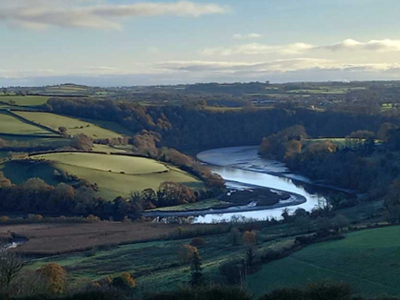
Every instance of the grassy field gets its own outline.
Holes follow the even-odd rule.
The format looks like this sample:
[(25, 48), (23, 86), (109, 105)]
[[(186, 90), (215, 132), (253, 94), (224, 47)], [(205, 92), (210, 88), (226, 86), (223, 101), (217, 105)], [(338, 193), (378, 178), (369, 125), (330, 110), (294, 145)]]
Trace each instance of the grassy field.
[(221, 201), (217, 199), (208, 199), (206, 200), (197, 202), (183, 205), (168, 207), (159, 208), (149, 211), (162, 211), (166, 212), (171, 211), (184, 211), (201, 210), (213, 208), (225, 204), (230, 204), (227, 202)]
[(70, 145), (70, 140), (62, 138), (48, 137), (38, 137), (16, 136), (8, 136), (0, 134), (0, 138), (1, 138), (7, 141), (9, 147), (20, 148), (26, 148), (39, 147), (39, 146), (52, 148), (63, 147)]
[(289, 90), (288, 93), (291, 94), (315, 94), (332, 95), (336, 94), (341, 95), (346, 94), (352, 91), (363, 90), (367, 89), (364, 87), (320, 87), (322, 88), (318, 88), (312, 89), (314, 88), (307, 89), (303, 89)]
[(11, 232), (27, 237), (29, 241), (19, 247), (15, 251), (20, 254), (37, 254), (50, 256), (63, 253), (78, 252), (96, 247), (125, 244), (130, 243), (148, 241), (164, 238), (171, 233), (175, 233), (180, 226), (184, 230), (188, 230), (198, 228), (207, 228), (214, 225), (186, 225), (155, 223), (98, 222), (93, 223), (59, 223), (8, 225), (4, 225), (0, 226), (0, 238), (6, 238), (10, 237)]
[(310, 143), (314, 142), (317, 142), (332, 141), (332, 142), (337, 144), (340, 145), (344, 144), (346, 142), (346, 138), (317, 138), (315, 139), (308, 139), (305, 141)]
[[(182, 284), (187, 284), (189, 277), (189, 265), (181, 264), (178, 258), (179, 248), (182, 244), (190, 244), (190, 239), (150, 242), (120, 246), (98, 251), (94, 253), (80, 253), (48, 257), (31, 261), (27, 268), (36, 269), (42, 265), (51, 262), (58, 263), (66, 268), (69, 282), (78, 282), (88, 280), (97, 280), (110, 275), (115, 275), (125, 271), (132, 273), (140, 289), (149, 290), (157, 286), (157, 290), (164, 290), (173, 289)], [(243, 259), (246, 252), (246, 245), (233, 246), (227, 242), (226, 234), (204, 236), (206, 245), (198, 248), (203, 259), (203, 273), (210, 282), (224, 282), (224, 277), (219, 273), (219, 268), (223, 263)], [(263, 236), (260, 232), (259, 239), (258, 251), (263, 251), (269, 248), (277, 249), (293, 243), (293, 238), (281, 238), (275, 241), (261, 239)], [(180, 225), (185, 231), (199, 225)], [(276, 226), (272, 231), (279, 230)]]
[(198, 179), (191, 175), (171, 165), (165, 165), (151, 159), (136, 157), (131, 157), (112, 155), (105, 155), (90, 153), (77, 153), (69, 154), (64, 153), (60, 154), (52, 154), (37, 156), (35, 158), (45, 159), (52, 163), (50, 165), (45, 163), (32, 165), (23, 164), (17, 161), (10, 161), (0, 165), (0, 170), (17, 185), (32, 177), (38, 177), (53, 185), (57, 184), (53, 175), (55, 169), (64, 171), (87, 180), (92, 183), (96, 183), (99, 187), (98, 195), (108, 200), (112, 200), (119, 196), (129, 196), (132, 191), (141, 191), (147, 188), (152, 188), (156, 190), (160, 184), (166, 181), (175, 181), (186, 185), (194, 189), (199, 189), (204, 187), (203, 183)]
[(42, 137), (49, 136), (54, 136), (54, 133), (51, 132), (30, 124), (24, 122), (4, 112), (0, 112), (0, 134), (4, 134), (27, 135), (31, 135), (44, 136)]
[[(14, 112), (18, 115), (30, 121), (50, 128), (57, 131), (59, 127), (67, 127), (67, 134), (73, 135), (84, 134), (90, 137), (95, 139), (110, 138), (117, 138), (122, 136), (123, 134), (117, 132), (106, 128), (103, 128), (95, 124), (78, 119), (54, 114), (50, 113), (38, 112)], [(115, 129), (122, 131), (122, 129), (116, 124), (114, 124)], [(106, 123), (111, 123), (107, 125), (110, 126), (114, 123), (108, 122)]]
[(0, 151), (0, 160), (1, 160), (8, 157), (8, 151)]
[[(127, 149), (117, 148), (109, 145), (95, 144), (94, 144), (92, 148), (93, 151), (98, 152), (115, 153), (125, 153), (129, 152), (129, 151), (128, 147)], [(129, 148), (132, 148), (132, 146), (129, 146)]]
[(345, 281), (352, 285), (356, 291), (366, 296), (375, 296), (386, 294), (400, 296), (400, 286), (398, 285), (400, 268), (400, 226), (366, 230), (348, 234), (344, 240), (323, 243), (310, 246), (284, 259), (276, 261), (266, 265), (257, 273), (248, 277), (248, 288), (257, 295), (285, 286), (301, 286), (309, 282), (328, 280)]
[(11, 104), (12, 103), (16, 103), (13, 105), (22, 106), (37, 106), (45, 104), (48, 101), (49, 97), (43, 96), (0, 96), (0, 102), (3, 102)]
[(109, 155), (90, 153), (78, 153), (70, 152), (68, 153), (55, 153), (32, 156), (36, 159), (43, 159), (54, 163), (58, 165), (63, 165), (74, 166), (99, 171), (117, 173), (123, 173), (129, 175), (141, 175), (157, 173), (170, 172), (166, 165), (151, 159), (140, 157)]

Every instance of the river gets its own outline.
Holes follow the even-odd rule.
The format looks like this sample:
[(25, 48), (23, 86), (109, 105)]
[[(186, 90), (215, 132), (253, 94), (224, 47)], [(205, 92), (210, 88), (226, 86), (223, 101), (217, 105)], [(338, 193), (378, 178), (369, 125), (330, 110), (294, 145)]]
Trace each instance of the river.
[(282, 200), (279, 204), (269, 208), (261, 208), (250, 205), (243, 207), (232, 207), (228, 209), (212, 209), (200, 211), (180, 212), (165, 212), (149, 213), (148, 216), (190, 218), (193, 223), (214, 223), (241, 219), (264, 220), (268, 218), (273, 218), (280, 219), (282, 212), (286, 207), (291, 213), (300, 208), (310, 211), (314, 208), (327, 202), (327, 196), (333, 193), (342, 193), (339, 191), (334, 191), (330, 188), (315, 184), (306, 177), (291, 173), (284, 163), (274, 160), (265, 159), (259, 156), (257, 146), (243, 146), (241, 147), (235, 147), (215, 149), (202, 152), (197, 155), (198, 160), (208, 165), (211, 170), (223, 177), (226, 182), (227, 188), (231, 190), (249, 190), (259, 187), (269, 188), (278, 193), (282, 191), (288, 192), (292, 195), (289, 200)]
[[(306, 190), (306, 186), (310, 186), (311, 181), (304, 177), (290, 173), (285, 164), (277, 161), (262, 158), (258, 155), (257, 146), (245, 146), (243, 147), (236, 147), (216, 149), (202, 152), (197, 155), (197, 158), (204, 163), (208, 164), (212, 171), (223, 177), (227, 183), (228, 188), (251, 188), (251, 186), (258, 186), (295, 193), (305, 197), (306, 202), (293, 206), (286, 206), (292, 212), (299, 207), (309, 211), (320, 204), (326, 202), (326, 197), (319, 193)], [(223, 220), (228, 220), (235, 216), (261, 220), (272, 217), (276, 218), (280, 218), (284, 208), (279, 208), (241, 212), (237, 212), (218, 214), (215, 213), (202, 215), (197, 218), (196, 222), (205, 223), (219, 222)], [(239, 187), (236, 183), (241, 183)]]

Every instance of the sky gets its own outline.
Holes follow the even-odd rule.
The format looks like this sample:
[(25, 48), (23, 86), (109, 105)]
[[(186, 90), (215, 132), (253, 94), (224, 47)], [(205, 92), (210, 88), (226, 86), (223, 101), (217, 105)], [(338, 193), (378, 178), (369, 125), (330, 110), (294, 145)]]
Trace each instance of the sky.
[(68, 82), (98, 86), (121, 86), (213, 82), (265, 81), (278, 82), (311, 81), (395, 80), (400, 80), (400, 0), (225, 0), (185, 1), (163, 0), (156, 1), (116, 0), (0, 0), (0, 86), (29, 86), (59, 84)]

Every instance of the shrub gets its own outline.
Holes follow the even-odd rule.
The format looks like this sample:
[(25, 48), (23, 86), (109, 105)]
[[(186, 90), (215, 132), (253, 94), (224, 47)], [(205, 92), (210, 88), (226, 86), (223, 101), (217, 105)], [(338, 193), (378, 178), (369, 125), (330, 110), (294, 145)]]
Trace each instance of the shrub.
[(203, 238), (193, 238), (190, 244), (191, 246), (198, 247), (204, 246), (206, 243), (205, 239)]
[(253, 231), (247, 231), (243, 234), (242, 239), (243, 244), (250, 246), (252, 246), (256, 245), (257, 241), (257, 237), (255, 232)]
[(186, 264), (190, 262), (195, 252), (198, 251), (197, 248), (190, 245), (181, 245), (178, 252), (180, 262), (184, 264)]
[(129, 290), (136, 287), (136, 283), (130, 273), (124, 272), (125, 273), (121, 273), (118, 277), (115, 277), (112, 281), (112, 286), (113, 286), (118, 289), (125, 290)]
[(305, 295), (304, 291), (301, 290), (296, 288), (282, 288), (273, 291), (261, 297), (259, 300), (305, 300)]
[(227, 241), (234, 246), (240, 245), (241, 243), (241, 235), (240, 231), (236, 228), (232, 228), (228, 234), (227, 237)]
[(59, 294), (64, 293), (65, 289), (66, 279), (66, 271), (59, 265), (55, 263), (51, 263), (46, 265), (45, 265), (38, 270), (38, 274), (44, 279), (46, 283), (47, 291), (52, 294)]
[(250, 300), (251, 298), (246, 292), (241, 289), (236, 287), (218, 286), (213, 286), (209, 287), (198, 287), (194, 289), (184, 289), (176, 291), (169, 292), (165, 292), (158, 294), (145, 297), (144, 300)]
[(10, 220), (10, 218), (6, 216), (2, 216), (0, 219), (0, 222), (6, 222)]
[(220, 273), (226, 278), (228, 284), (233, 285), (239, 285), (243, 282), (245, 275), (245, 269), (242, 263), (238, 262), (228, 262), (223, 264), (222, 264), (219, 269)]

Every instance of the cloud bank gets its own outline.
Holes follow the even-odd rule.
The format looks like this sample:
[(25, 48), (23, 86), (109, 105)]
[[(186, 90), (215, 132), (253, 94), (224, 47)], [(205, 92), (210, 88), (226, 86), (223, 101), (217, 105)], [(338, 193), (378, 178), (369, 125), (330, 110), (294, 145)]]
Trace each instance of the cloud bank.
[(238, 33), (233, 36), (234, 39), (242, 40), (240, 39), (257, 39), (262, 37), (262, 35), (257, 33), (242, 34)]
[(293, 59), (282, 59), (253, 63), (225, 61), (169, 61), (150, 64), (138, 65), (136, 71), (123, 70), (109, 66), (89, 66), (80, 71), (65, 73), (49, 70), (36, 70), (14, 71), (0, 70), (0, 86), (19, 85), (35, 85), (58, 84), (68, 82), (100, 86), (144, 85), (210, 82), (264, 81), (269, 80), (273, 82), (304, 81), (320, 81), (335, 80), (339, 81), (356, 80), (400, 80), (400, 63), (384, 63), (352, 64), (325, 59), (311, 58), (295, 58)]
[(371, 40), (367, 42), (360, 42), (353, 39), (347, 39), (343, 41), (335, 44), (325, 45), (314, 45), (302, 42), (283, 45), (275, 45), (256, 43), (251, 43), (239, 45), (231, 47), (225, 47), (207, 48), (200, 52), (204, 55), (217, 55), (221, 56), (242, 55), (258, 55), (275, 53), (287, 55), (292, 55), (315, 51), (321, 51), (321, 50), (338, 52), (339, 51), (368, 51), (381, 53), (394, 52), (400, 52), (400, 40), (382, 39), (384, 40)]
[(142, 17), (146, 17), (168, 15), (184, 17), (199, 17), (205, 15), (226, 13), (229, 8), (211, 3), (207, 4), (203, 3), (201, 4), (188, 1), (182, 1), (165, 3), (145, 2), (125, 5), (109, 4), (95, 4), (87, 5), (92, 1), (56, 0), (41, 1), (39, 0), (17, 0), (13, 1), (7, 0), (0, 0), (0, 24), (4, 23), (10, 26), (28, 29), (46, 29), (52, 27), (77, 28), (106, 29), (120, 29), (122, 25), (118, 22), (123, 18)]

